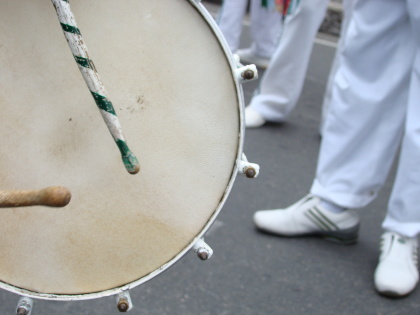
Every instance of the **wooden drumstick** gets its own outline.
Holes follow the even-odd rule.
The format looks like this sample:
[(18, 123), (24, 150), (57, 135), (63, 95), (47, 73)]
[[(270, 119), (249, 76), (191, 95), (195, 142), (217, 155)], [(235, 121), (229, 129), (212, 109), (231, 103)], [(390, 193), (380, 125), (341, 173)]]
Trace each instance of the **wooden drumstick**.
[(66, 187), (58, 186), (53, 186), (38, 190), (22, 190), (0, 191), (0, 208), (19, 207), (34, 206), (39, 205), (53, 207), (63, 207), (67, 205), (70, 201), (71, 197), (71, 193)]
[(92, 60), (89, 55), (88, 50), (80, 31), (77, 26), (74, 15), (70, 7), (69, 0), (51, 0), (56, 10), (59, 21), (75, 60), (83, 77), (110, 132), (120, 151), (124, 165), (127, 170), (130, 174), (135, 174), (139, 172), (140, 168), (139, 162), (134, 154), (129, 148), (123, 134), (121, 125), (114, 109), (113, 105), (109, 99), (105, 88), (101, 80)]

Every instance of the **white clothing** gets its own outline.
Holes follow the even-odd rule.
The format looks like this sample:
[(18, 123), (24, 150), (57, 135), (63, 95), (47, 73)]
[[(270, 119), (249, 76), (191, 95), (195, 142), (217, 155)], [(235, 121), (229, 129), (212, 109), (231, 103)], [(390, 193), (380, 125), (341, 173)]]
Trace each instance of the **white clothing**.
[[(251, 34), (252, 40), (251, 52), (255, 55), (266, 58), (271, 57), (278, 43), (281, 27), (281, 15), (278, 11), (265, 8), (261, 6), (261, 0), (251, 0), (250, 11)], [(219, 13), (217, 21), (220, 28), (230, 48), (233, 53), (237, 51), (239, 47), (240, 38), (242, 30), (243, 21), (246, 11), (248, 0), (225, 0)]]
[(347, 30), (343, 36), (343, 46), (338, 57), (338, 67), (334, 75), (331, 103), (324, 128), (316, 176), (310, 193), (344, 207), (351, 208), (363, 207), (373, 200), (384, 183), (401, 143), (399, 165), (383, 228), (410, 237), (416, 236), (420, 231), (420, 187), (420, 115), (420, 8), (418, 0), (371, 0), (367, 1), (356, 1)]
[(333, 81), (338, 67), (338, 57), (341, 52), (343, 45), (343, 35), (346, 31), (348, 27), (351, 14), (356, 0), (343, 0), (342, 4), (343, 6), (344, 17), (341, 24), (340, 36), (338, 46), (336, 50), (335, 56), (333, 61), (327, 82), (326, 90), (324, 94), (321, 117), (320, 129), (319, 130), (321, 136), (323, 133), (323, 129), (324, 123), (326, 119), (329, 106), (331, 102)]
[(285, 121), (290, 113), (296, 105), (302, 90), (312, 50), (314, 39), (323, 20), (328, 6), (329, 0), (301, 0), (299, 5), (295, 11), (286, 18), (280, 42), (260, 83), (259, 93), (252, 98), (250, 105), (254, 110), (262, 115), (264, 119), (268, 121), (279, 122)]

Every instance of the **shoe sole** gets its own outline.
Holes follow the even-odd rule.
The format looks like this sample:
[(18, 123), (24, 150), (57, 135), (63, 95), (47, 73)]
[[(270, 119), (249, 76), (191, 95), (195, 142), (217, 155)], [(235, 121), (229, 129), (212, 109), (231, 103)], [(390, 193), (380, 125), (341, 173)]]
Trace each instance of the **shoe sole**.
[(358, 239), (357, 237), (346, 239), (336, 237), (332, 236), (319, 235), (319, 237), (327, 241), (328, 241), (343, 245), (352, 245), (356, 243), (357, 243)]
[(290, 238), (314, 236), (319, 237), (327, 241), (333, 242), (337, 244), (346, 245), (352, 245), (357, 243), (358, 237), (359, 224), (355, 226), (355, 227), (343, 230), (337, 231), (333, 231), (323, 232), (325, 231), (308, 233), (296, 235), (285, 235), (277, 233), (257, 227), (256, 226), (257, 230), (261, 231), (265, 233), (282, 237)]
[(360, 224), (357, 224), (357, 225), (351, 228), (338, 231), (320, 232), (318, 233), (320, 237), (333, 242), (337, 242), (341, 244), (347, 245), (351, 245), (356, 243), (358, 239), (358, 232)]
[(404, 294), (399, 294), (393, 291), (381, 291), (377, 290), (377, 293), (382, 296), (389, 298), (395, 299), (407, 297), (411, 292)]

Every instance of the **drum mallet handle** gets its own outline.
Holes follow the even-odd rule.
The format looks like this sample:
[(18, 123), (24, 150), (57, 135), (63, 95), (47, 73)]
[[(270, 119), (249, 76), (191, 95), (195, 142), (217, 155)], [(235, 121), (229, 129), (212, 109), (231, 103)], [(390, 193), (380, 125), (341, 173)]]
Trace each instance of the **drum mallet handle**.
[(63, 207), (67, 205), (70, 201), (71, 197), (71, 193), (67, 188), (60, 186), (53, 186), (38, 190), (22, 190), (0, 191), (0, 208), (4, 208), (34, 206), (39, 205), (53, 207)]
[(60, 23), (69, 46), (82, 74), (85, 81), (98, 107), (105, 122), (121, 153), (123, 162), (127, 170), (131, 174), (135, 174), (139, 172), (140, 166), (136, 157), (129, 148), (124, 137), (120, 123), (113, 106), (109, 99), (105, 88), (100, 79), (93, 62), (89, 56), (88, 50), (80, 31), (77, 27), (74, 15), (71, 10), (69, 0), (51, 0), (55, 8)]

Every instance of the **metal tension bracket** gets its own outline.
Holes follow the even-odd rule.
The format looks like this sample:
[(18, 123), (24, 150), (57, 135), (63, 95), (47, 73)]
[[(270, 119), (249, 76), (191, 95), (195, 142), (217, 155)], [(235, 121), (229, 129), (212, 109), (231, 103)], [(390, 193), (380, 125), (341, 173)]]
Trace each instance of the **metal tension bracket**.
[(133, 307), (132, 301), (131, 298), (129, 291), (124, 291), (116, 296), (117, 309), (121, 312), (126, 312), (130, 311)]
[(207, 244), (205, 243), (204, 239), (200, 239), (194, 244), (193, 249), (193, 250), (201, 260), (205, 260), (209, 259), (213, 255), (213, 251), (211, 247)]
[(30, 315), (32, 311), (33, 307), (33, 300), (27, 297), (21, 297), (18, 302), (18, 304), (16, 310), (16, 315)]
[(234, 57), (235, 63), (237, 68), (234, 71), (236, 77), (239, 83), (244, 83), (252, 81), (257, 79), (258, 77), (258, 72), (256, 67), (254, 64), (246, 65), (241, 64), (239, 56), (235, 54)]
[(242, 158), (239, 160), (237, 160), (238, 170), (239, 174), (245, 175), (248, 178), (255, 178), (259, 175), (260, 167), (258, 164), (248, 162), (248, 161), (244, 153), (242, 153)]

